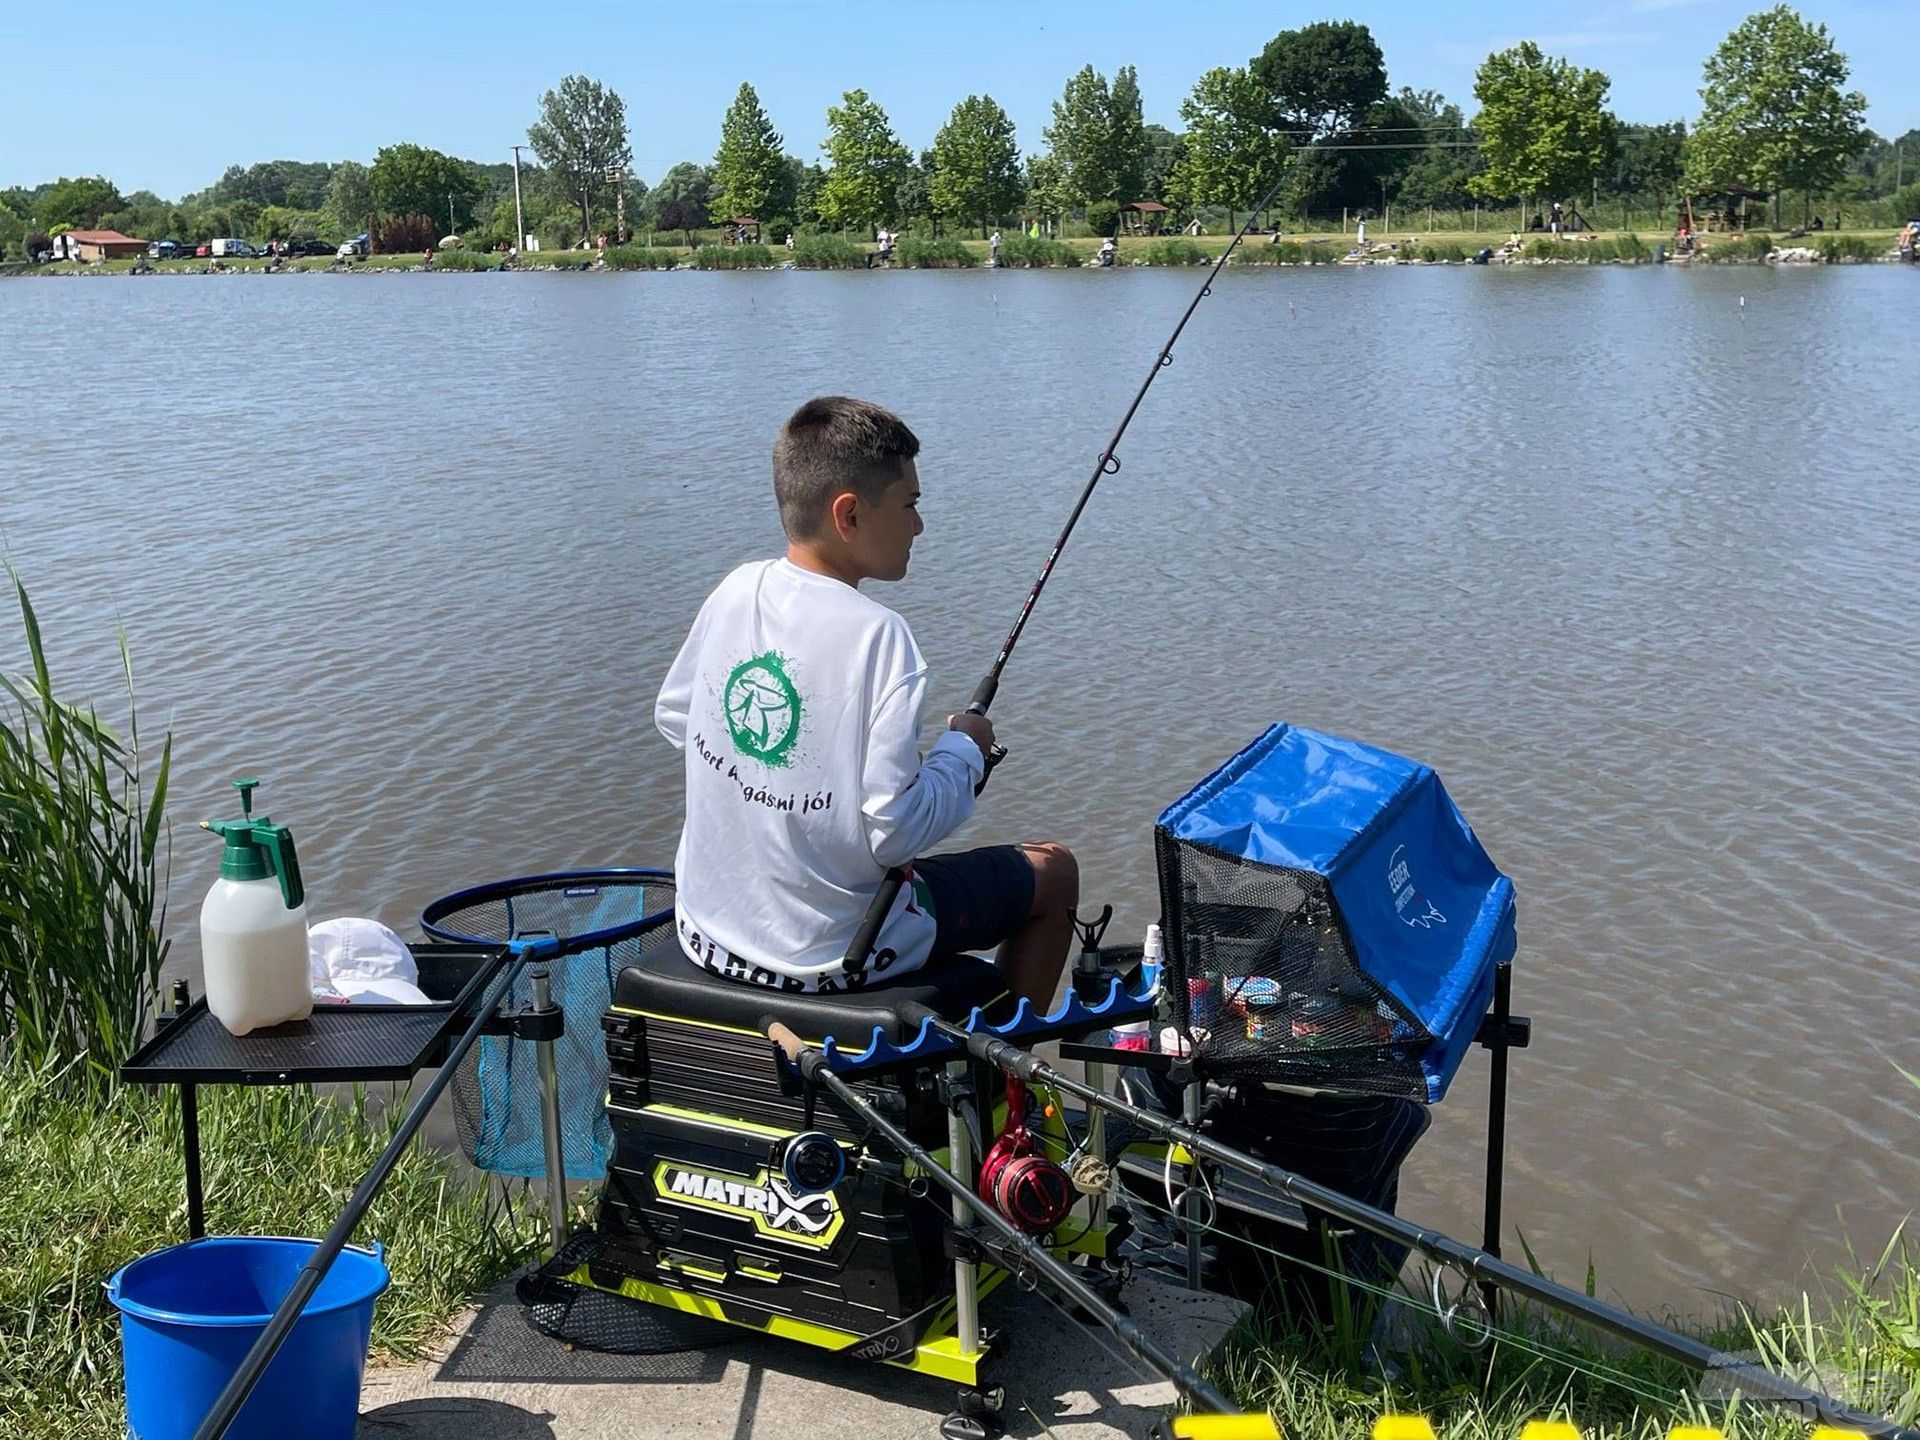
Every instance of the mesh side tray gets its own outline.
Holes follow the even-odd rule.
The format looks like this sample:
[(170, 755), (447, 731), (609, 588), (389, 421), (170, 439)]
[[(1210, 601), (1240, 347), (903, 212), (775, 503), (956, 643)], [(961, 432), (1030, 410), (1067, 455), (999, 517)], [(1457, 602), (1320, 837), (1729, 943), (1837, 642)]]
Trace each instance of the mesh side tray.
[(438, 1063), (452, 1034), (471, 1019), (478, 994), (506, 957), (496, 948), (467, 946), (420, 946), (414, 947), (422, 985), (437, 1002), (430, 1005), (316, 1005), (309, 1019), (233, 1036), (207, 1008), (204, 996), (162, 1029), (120, 1067), (120, 1079), (132, 1083), (257, 1085), (392, 1080), (408, 1078), (425, 1066)]

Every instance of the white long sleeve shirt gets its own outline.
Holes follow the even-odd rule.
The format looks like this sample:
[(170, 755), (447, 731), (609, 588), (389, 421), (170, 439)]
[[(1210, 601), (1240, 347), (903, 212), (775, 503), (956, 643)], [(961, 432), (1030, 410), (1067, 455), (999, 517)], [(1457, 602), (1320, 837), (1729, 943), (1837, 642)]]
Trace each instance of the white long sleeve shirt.
[(906, 973), (926, 962), (935, 922), (909, 885), (903, 887), (864, 970), (843, 974), (843, 955), (888, 866), (907, 864), (954, 832), (972, 813), (985, 759), (971, 738), (946, 730), (922, 759), (917, 742), (926, 681), (925, 664), (904, 619), (851, 586), (780, 559), (743, 565), (727, 576), (703, 605), (663, 684), (655, 709), (658, 728), (685, 756), (686, 816), (676, 856), (676, 919), (682, 948), (692, 961), (729, 978), (786, 990), (838, 991)]

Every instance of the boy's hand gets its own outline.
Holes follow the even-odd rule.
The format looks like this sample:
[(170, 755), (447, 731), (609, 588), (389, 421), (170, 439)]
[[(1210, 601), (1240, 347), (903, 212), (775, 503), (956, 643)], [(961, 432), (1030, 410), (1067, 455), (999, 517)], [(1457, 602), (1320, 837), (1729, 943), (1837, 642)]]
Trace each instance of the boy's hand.
[(949, 716), (949, 728), (968, 736), (978, 746), (983, 758), (987, 757), (995, 741), (995, 732), (992, 722), (987, 716), (970, 713)]

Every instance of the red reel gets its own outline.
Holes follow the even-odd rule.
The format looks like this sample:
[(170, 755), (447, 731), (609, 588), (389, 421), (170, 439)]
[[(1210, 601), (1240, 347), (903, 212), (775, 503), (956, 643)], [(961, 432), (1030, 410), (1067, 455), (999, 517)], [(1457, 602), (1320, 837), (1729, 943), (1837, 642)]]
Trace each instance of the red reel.
[(978, 1193), (1025, 1234), (1042, 1234), (1058, 1226), (1070, 1211), (1076, 1197), (1065, 1171), (1040, 1153), (1025, 1127), (1028, 1098), (1024, 1083), (1010, 1078), (1007, 1085), (1007, 1126), (988, 1151), (981, 1165)]

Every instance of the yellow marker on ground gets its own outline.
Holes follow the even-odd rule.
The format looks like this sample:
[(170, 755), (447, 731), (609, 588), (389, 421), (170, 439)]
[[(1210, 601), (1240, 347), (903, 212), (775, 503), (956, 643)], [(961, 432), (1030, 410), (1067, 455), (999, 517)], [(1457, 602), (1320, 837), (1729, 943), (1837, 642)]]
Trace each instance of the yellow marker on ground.
[(1723, 1432), (1716, 1427), (1696, 1426), (1676, 1426), (1669, 1430), (1667, 1440), (1724, 1440)]
[(1435, 1440), (1435, 1430), (1427, 1417), (1416, 1415), (1399, 1415), (1389, 1414), (1381, 1417), (1374, 1423), (1371, 1434), (1372, 1440)]
[(1208, 1415), (1192, 1414), (1175, 1417), (1172, 1422), (1172, 1433), (1179, 1440), (1281, 1440), (1279, 1428), (1270, 1415), (1263, 1413), (1229, 1415)]
[(1866, 1440), (1865, 1436), (1859, 1431), (1826, 1426), (1819, 1426), (1813, 1430), (1810, 1440)]
[(1528, 1422), (1521, 1431), (1519, 1440), (1582, 1440), (1581, 1433), (1577, 1425), (1564, 1421), (1534, 1420)]

